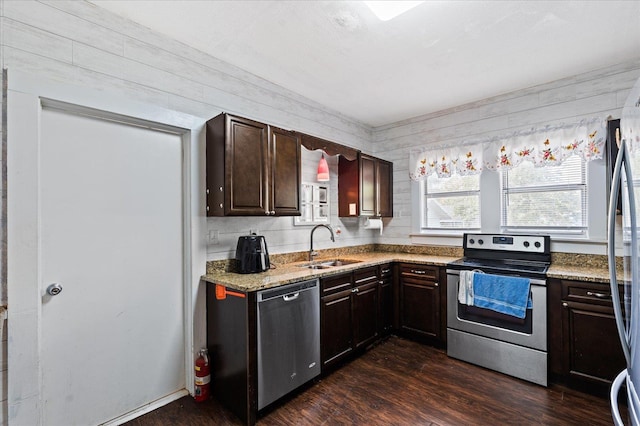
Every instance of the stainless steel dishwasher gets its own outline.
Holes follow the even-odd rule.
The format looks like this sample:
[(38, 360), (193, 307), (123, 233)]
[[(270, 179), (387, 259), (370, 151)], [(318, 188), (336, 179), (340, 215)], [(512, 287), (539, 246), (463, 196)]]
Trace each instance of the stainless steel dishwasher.
[(320, 314), (319, 285), (317, 279), (261, 291), (257, 293), (258, 385), (258, 409), (261, 409), (320, 374)]

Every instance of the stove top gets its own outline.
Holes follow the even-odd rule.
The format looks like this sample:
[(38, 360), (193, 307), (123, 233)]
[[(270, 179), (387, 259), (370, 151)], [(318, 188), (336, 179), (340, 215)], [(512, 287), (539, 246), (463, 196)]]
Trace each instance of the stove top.
[(465, 233), (463, 239), (464, 257), (448, 264), (447, 268), (456, 270), (471, 269), (479, 269), (485, 272), (506, 275), (528, 276), (534, 278), (545, 278), (550, 264), (550, 236), (536, 235), (477, 234)]

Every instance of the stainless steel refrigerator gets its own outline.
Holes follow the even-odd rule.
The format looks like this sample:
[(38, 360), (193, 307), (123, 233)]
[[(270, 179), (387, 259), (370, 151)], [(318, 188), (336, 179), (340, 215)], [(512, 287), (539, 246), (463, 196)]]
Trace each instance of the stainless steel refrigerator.
[[(629, 416), (628, 422), (634, 425), (640, 425), (640, 399), (638, 395), (640, 391), (640, 251), (639, 243), (640, 209), (640, 81), (638, 79), (627, 99), (621, 115), (618, 143), (619, 147), (612, 179), (609, 209), (608, 232), (609, 236), (608, 249), (611, 291), (618, 331), (626, 361), (627, 367), (617, 376), (612, 385), (610, 394), (613, 420), (616, 425), (624, 425), (619, 411), (618, 394), (623, 384), (626, 383), (627, 401)], [(615, 215), (619, 196), (622, 200), (622, 217)], [(622, 259), (623, 271), (616, 272), (616, 258)], [(623, 294), (619, 293), (619, 285), (624, 288)]]

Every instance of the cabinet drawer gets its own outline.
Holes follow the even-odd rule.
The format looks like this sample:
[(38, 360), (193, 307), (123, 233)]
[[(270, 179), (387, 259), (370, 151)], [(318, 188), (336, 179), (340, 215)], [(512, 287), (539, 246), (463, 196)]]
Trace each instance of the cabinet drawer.
[[(609, 285), (598, 283), (594, 283), (571, 281), (563, 281), (561, 282), (562, 288), (562, 296), (563, 300), (577, 302), (586, 303), (609, 306), (612, 306), (611, 291)], [(622, 299), (624, 290), (622, 286), (619, 286), (620, 299)]]
[(346, 274), (324, 278), (322, 278), (320, 282), (321, 288), (321, 295), (323, 296), (334, 293), (342, 291), (347, 289), (351, 289), (353, 281), (351, 272)]
[(378, 281), (378, 266), (373, 266), (375, 267), (370, 267), (358, 270), (354, 272), (354, 282), (355, 286)]
[(401, 267), (401, 274), (404, 280), (407, 277), (414, 277), (419, 279), (423, 279), (433, 281), (438, 281), (439, 272), (439, 268), (430, 266), (421, 265), (417, 265), (403, 264)]
[(388, 264), (384, 265), (381, 265), (380, 268), (380, 277), (383, 278), (392, 277), (393, 273), (393, 270), (392, 265)]

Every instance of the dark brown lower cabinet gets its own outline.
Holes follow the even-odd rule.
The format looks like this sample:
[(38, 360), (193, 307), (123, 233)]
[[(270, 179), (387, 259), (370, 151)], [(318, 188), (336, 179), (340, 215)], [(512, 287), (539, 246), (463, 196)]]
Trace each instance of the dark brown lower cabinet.
[(400, 332), (408, 337), (440, 344), (444, 343), (446, 332), (446, 289), (441, 288), (446, 284), (446, 277), (441, 277), (441, 268), (433, 266), (406, 264), (400, 264), (399, 307)]
[(612, 381), (619, 372), (625, 368), (625, 361), (616, 326), (609, 286), (606, 284), (568, 280), (559, 280), (551, 279), (549, 283), (549, 355), (552, 378), (583, 390), (601, 394), (607, 393)]
[(207, 343), (211, 368), (211, 394), (247, 425), (254, 425), (257, 420), (257, 341), (256, 296), (255, 292), (244, 293), (244, 297), (228, 296), (223, 299), (216, 298), (216, 284), (207, 284)]
[(320, 279), (321, 300), (320, 304), (321, 326), (321, 353), (322, 369), (335, 365), (345, 358), (353, 349), (352, 310), (352, 273)]
[(379, 275), (379, 307), (378, 322), (380, 335), (383, 336), (390, 334), (393, 330), (394, 308), (394, 286), (393, 265), (389, 264), (380, 266)]
[(354, 284), (352, 304), (353, 310), (353, 331), (355, 348), (366, 347), (375, 341), (379, 335), (378, 319), (379, 309), (379, 290), (378, 267), (367, 268), (354, 272)]
[(359, 269), (354, 272), (321, 279), (321, 356), (323, 371), (343, 361), (356, 349), (365, 348), (377, 340), (379, 336), (379, 296), (380, 298), (378, 266)]

